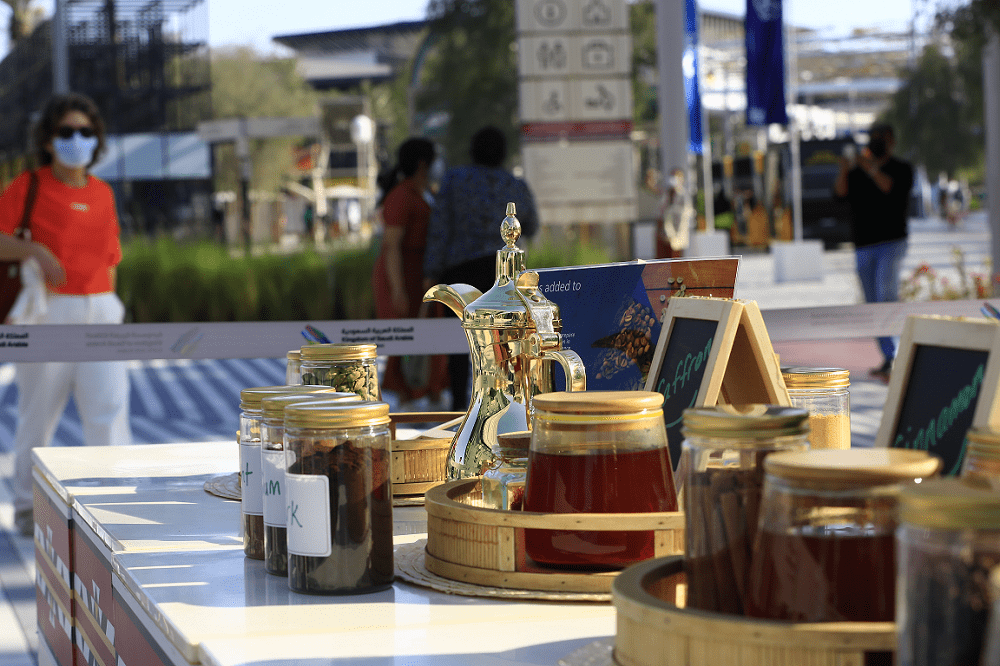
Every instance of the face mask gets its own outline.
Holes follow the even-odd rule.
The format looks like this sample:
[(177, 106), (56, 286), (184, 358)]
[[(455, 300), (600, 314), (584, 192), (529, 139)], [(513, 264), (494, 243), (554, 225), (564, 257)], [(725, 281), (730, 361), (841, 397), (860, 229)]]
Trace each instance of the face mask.
[(58, 137), (54, 138), (52, 143), (58, 160), (67, 167), (76, 168), (87, 166), (91, 161), (98, 142), (97, 136), (86, 138), (76, 132), (71, 138), (65, 139)]

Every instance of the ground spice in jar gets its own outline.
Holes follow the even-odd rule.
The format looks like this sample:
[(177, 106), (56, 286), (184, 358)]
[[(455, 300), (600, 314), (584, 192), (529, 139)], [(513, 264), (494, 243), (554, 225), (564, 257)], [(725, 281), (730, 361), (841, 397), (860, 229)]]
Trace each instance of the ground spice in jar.
[(373, 591), (390, 586), (394, 578), (388, 404), (368, 402), (332, 404), (311, 401), (289, 405), (285, 411), (288, 506), (288, 572), (290, 589), (296, 592), (323, 594), (348, 594)]
[(809, 439), (811, 449), (849, 449), (851, 444), (851, 432), (849, 398), (849, 371), (841, 368), (789, 366), (781, 369), (783, 379), (786, 385), (791, 405), (808, 411), (810, 428)]

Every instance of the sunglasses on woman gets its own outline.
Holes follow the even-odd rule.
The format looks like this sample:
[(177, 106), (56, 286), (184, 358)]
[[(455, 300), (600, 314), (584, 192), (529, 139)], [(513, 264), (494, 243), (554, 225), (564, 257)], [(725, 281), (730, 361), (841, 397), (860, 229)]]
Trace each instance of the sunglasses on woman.
[(95, 135), (94, 129), (90, 127), (80, 127), (60, 126), (56, 133), (60, 138), (67, 139), (72, 138), (74, 134), (78, 132), (84, 138), (89, 138)]

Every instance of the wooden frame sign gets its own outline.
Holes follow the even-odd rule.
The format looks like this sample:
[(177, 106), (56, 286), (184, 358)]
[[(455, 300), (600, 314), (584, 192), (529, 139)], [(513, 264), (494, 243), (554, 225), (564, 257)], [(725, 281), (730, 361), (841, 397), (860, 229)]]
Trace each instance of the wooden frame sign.
[(875, 446), (920, 449), (937, 455), (943, 459), (942, 475), (958, 475), (964, 458), (967, 431), (971, 428), (1000, 425), (997, 401), (997, 389), (1000, 376), (1000, 324), (984, 320), (911, 315), (907, 318), (892, 372), (885, 406), (875, 442)]
[(758, 403), (786, 405), (790, 404), (782, 376), (756, 303), (708, 297), (672, 297), (664, 313), (661, 330), (644, 389), (664, 394), (663, 410), (672, 464), (676, 467), (680, 459), (684, 410), (691, 407), (714, 406), (722, 399), (733, 404)]

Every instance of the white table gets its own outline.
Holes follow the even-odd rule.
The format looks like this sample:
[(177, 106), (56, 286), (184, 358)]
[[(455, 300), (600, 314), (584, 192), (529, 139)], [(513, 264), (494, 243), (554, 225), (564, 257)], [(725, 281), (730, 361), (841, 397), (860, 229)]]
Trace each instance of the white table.
[[(236, 444), (216, 443), (108, 447), (49, 448), (35, 451), (36, 506), (39, 574), (40, 663), (73, 666), (65, 657), (75, 651), (78, 663), (92, 662), (90, 651), (107, 665), (143, 666), (196, 664), (238, 666), (354, 664), (457, 665), (555, 664), (580, 647), (615, 634), (614, 608), (609, 604), (512, 601), (451, 595), (397, 581), (389, 591), (353, 596), (310, 596), (289, 592), (285, 579), (264, 573), (263, 562), (244, 558), (239, 530), (239, 504), (204, 492), (205, 479), (237, 470)], [(69, 581), (73, 602), (66, 607), (72, 626), (67, 653), (66, 632), (49, 622), (49, 609), (60, 607), (55, 597), (68, 586), (62, 568), (45, 564), (62, 558), (49, 543), (68, 542)], [(395, 507), (393, 511), (397, 545), (425, 537), (426, 515), (422, 507)]]

